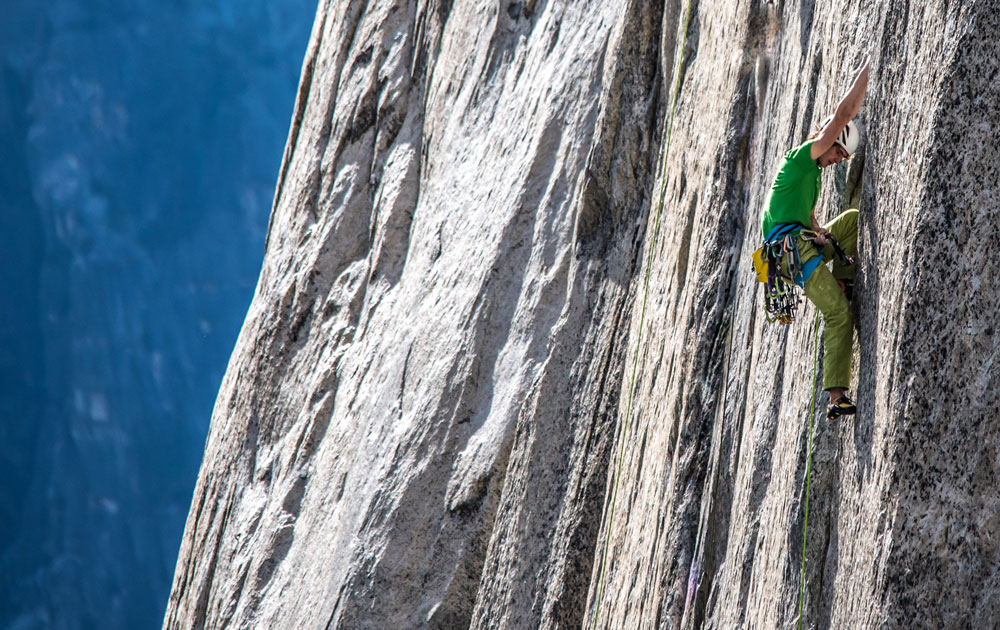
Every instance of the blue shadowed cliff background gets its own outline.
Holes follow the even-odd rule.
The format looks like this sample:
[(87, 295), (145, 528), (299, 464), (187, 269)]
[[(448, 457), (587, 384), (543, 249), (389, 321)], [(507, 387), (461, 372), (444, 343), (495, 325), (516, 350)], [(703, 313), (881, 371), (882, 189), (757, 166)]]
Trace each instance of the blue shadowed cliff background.
[(314, 0), (3, 0), (0, 6), (0, 452), (0, 630), (159, 628), (216, 394), (256, 284), (273, 193), (316, 4)]

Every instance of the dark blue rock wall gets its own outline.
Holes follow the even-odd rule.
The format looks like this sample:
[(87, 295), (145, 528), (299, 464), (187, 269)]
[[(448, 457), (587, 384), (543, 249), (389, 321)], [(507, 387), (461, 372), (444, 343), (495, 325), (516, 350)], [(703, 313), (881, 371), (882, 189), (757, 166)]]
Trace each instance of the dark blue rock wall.
[(4, 0), (0, 24), (0, 466), (0, 629), (152, 628), (160, 625), (214, 399), (256, 282), (274, 187), (315, 5), (314, 0), (170, 2), (111, 0)]

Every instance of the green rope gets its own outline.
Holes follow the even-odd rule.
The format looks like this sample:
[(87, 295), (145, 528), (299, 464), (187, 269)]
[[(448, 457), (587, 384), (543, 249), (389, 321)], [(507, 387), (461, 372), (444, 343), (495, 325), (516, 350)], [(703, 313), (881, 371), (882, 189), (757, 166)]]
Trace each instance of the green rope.
[(689, 0), (685, 14), (683, 35), (678, 44), (679, 50), (669, 119), (661, 172), (661, 191), (657, 206), (653, 237), (650, 248), (644, 283), (644, 290), (635, 352), (629, 390), (627, 408), (617, 447), (619, 453), (612, 493), (608, 509), (608, 518), (600, 574), (598, 580), (598, 590), (592, 628), (596, 629), (600, 613), (604, 590), (607, 566), (607, 560), (615, 508), (624, 457), (624, 442), (627, 434), (632, 411), (639, 357), (642, 343), (642, 333), (644, 326), (651, 272), (660, 226), (660, 221), (665, 198), (666, 187), (667, 159), (669, 155), (674, 119), (679, 93), (684, 46), (690, 22), (690, 16), (693, 0)]
[(799, 616), (799, 630), (802, 630), (804, 621), (804, 609), (806, 550), (811, 482), (811, 471), (813, 430), (815, 415), (818, 367), (819, 345), (819, 330), (820, 316), (816, 313), (815, 330), (814, 374), (812, 400), (810, 415), (809, 436), (807, 450), (807, 465), (805, 507), (801, 569)]

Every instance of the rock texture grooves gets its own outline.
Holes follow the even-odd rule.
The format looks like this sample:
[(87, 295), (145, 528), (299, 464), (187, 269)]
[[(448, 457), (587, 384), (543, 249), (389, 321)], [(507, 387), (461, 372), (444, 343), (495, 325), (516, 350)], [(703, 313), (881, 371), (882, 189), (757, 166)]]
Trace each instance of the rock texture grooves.
[[(691, 2), (691, 25), (683, 29), (688, 2), (330, 0), (320, 3), (275, 201), (266, 257), (255, 297), (219, 396), (164, 628), (785, 628), (797, 620), (813, 341), (812, 306), (788, 329), (766, 325), (748, 260), (758, 241), (761, 207), (779, 158), (831, 110), (849, 81), (852, 62), (871, 54), (874, 71), (863, 120), (869, 140), (865, 154), (826, 174), (820, 216), (860, 201), (862, 223), (855, 386), (860, 407), (856, 422), (818, 423), (807, 550), (806, 624), (818, 628), (968, 627), (999, 612), (1000, 529), (994, 361), (1000, 352), (994, 240), (1000, 177), (993, 142), (1000, 120), (997, 58), (998, 14), (992, 2), (801, 2)], [(639, 365), (628, 432), (617, 441), (628, 404), (633, 352)], [(674, 80), (680, 86), (669, 154), (662, 155)], [(625, 453), (613, 519), (608, 504), (621, 447)], [(644, 320), (643, 283), (650, 254), (653, 267)], [(654, 220), (662, 198), (662, 226), (653, 248)]]

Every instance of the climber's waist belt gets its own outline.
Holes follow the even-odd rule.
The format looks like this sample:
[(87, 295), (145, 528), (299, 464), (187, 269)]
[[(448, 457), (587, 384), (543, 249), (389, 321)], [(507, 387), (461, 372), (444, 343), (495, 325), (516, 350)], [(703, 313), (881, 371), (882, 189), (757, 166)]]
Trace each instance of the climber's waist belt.
[[(769, 278), (779, 274), (783, 275), (800, 287), (804, 287), (812, 273), (823, 261), (823, 256), (819, 254), (802, 263), (800, 259), (796, 239), (800, 232), (806, 229), (801, 223), (780, 223), (772, 228), (764, 241), (764, 246), (755, 252), (753, 257), (758, 280), (767, 283)], [(781, 274), (780, 263), (784, 258), (787, 271), (787, 275)], [(772, 263), (776, 266), (773, 272), (770, 268)]]

